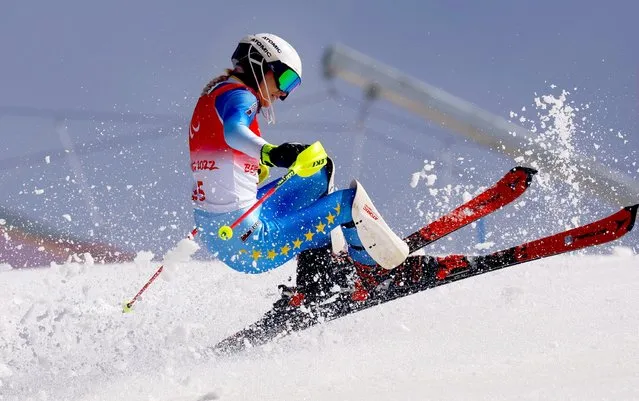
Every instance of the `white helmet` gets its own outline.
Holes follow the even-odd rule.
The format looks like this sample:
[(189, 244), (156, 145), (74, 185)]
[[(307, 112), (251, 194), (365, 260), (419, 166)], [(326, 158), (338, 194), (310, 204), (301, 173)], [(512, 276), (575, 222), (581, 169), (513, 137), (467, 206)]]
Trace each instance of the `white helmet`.
[[(301, 60), (297, 52), (288, 42), (276, 35), (266, 33), (245, 36), (241, 39), (232, 56), (233, 67), (241, 71), (241, 78), (245, 84), (261, 92), (259, 85), (269, 68), (273, 73), (279, 90), (286, 93), (279, 98), (283, 101), (295, 88), (301, 84), (302, 70)], [(264, 113), (269, 123), (274, 123), (274, 116), (273, 105)], [(266, 96), (262, 95), (268, 99), (269, 95), (267, 92)]]
[[(297, 52), (288, 42), (276, 35), (267, 33), (259, 33), (261, 34), (249, 35), (241, 39), (232, 57), (233, 65), (238, 65), (243, 59), (249, 55), (252, 46), (266, 63), (281, 62), (290, 68), (301, 78), (302, 76), (302, 65), (301, 60)], [(257, 62), (262, 61), (258, 59)]]

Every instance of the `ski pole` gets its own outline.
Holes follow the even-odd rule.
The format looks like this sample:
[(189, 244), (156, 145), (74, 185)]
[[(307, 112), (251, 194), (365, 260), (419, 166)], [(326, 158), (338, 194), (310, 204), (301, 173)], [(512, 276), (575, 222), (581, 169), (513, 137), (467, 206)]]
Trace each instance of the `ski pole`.
[[(320, 142), (315, 142), (299, 154), (296, 160), (287, 173), (252, 206), (230, 225), (226, 225), (221, 227), (218, 232), (218, 236), (224, 240), (230, 240), (233, 236), (233, 229), (237, 227), (240, 223), (265, 201), (277, 191), (281, 186), (295, 175), (303, 177), (307, 177), (319, 171), (327, 162), (327, 154)], [(242, 236), (243, 239), (250, 234), (250, 230)]]
[[(233, 229), (245, 218), (277, 190), (283, 184), (296, 174), (302, 177), (307, 177), (317, 172), (326, 164), (328, 156), (320, 142), (315, 142), (299, 154), (294, 164), (287, 173), (278, 183), (265, 194), (246, 212), (230, 226), (225, 226), (221, 227), (218, 233), (223, 239), (230, 239), (233, 234)], [(134, 304), (164, 269), (164, 265), (161, 265), (152, 276), (129, 302), (125, 302), (123, 306), (123, 313), (130, 313)], [(186, 238), (192, 240), (198, 232), (196, 227)], [(223, 232), (228, 234), (228, 237), (222, 237)]]
[[(123, 313), (127, 313), (132, 312), (132, 306), (146, 290), (151, 284), (160, 274), (164, 270), (164, 265), (160, 265), (160, 266), (153, 275), (144, 285), (138, 292), (129, 302), (125, 302), (123, 306)], [(189, 240), (193, 240), (193, 239), (197, 233), (197, 228), (194, 228), (187, 237)]]

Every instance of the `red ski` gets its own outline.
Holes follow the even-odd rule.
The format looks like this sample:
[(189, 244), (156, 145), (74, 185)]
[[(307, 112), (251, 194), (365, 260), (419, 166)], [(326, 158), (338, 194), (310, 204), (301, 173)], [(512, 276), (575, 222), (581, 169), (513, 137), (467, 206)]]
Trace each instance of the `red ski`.
[(529, 242), (504, 250), (487, 255), (475, 256), (452, 255), (444, 257), (436, 258), (438, 269), (435, 276), (441, 280), (468, 271), (473, 271), (475, 276), (479, 272), (491, 271), (510, 266), (605, 243), (616, 240), (632, 230), (639, 205), (626, 207), (618, 212), (598, 221), (550, 236)]
[(519, 245), (511, 248), (486, 255), (476, 256), (454, 255), (443, 257), (421, 256), (411, 256), (400, 266), (377, 277), (386, 283), (373, 293), (365, 302), (354, 302), (348, 294), (342, 294), (333, 302), (312, 306), (307, 308), (271, 309), (258, 321), (218, 343), (212, 348), (212, 352), (219, 355), (238, 352), (249, 346), (257, 346), (291, 333), (304, 330), (315, 325), (333, 320), (403, 297), (453, 282), (527, 262), (613, 241), (631, 231), (634, 225), (639, 205), (634, 205), (592, 223)]
[(417, 231), (404, 238), (409, 246), (411, 253), (434, 242), (439, 239), (454, 232), (479, 219), (504, 207), (522, 195), (530, 185), (533, 177), (538, 172), (532, 168), (522, 167), (515, 167), (494, 185), (469, 201)]

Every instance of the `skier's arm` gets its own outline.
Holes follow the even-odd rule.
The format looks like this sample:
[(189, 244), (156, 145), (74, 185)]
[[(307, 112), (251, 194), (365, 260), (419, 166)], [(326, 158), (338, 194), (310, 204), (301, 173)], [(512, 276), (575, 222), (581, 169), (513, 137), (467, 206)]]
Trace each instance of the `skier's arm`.
[(216, 109), (218, 114), (222, 120), (224, 128), (224, 137), (226, 142), (230, 147), (259, 160), (261, 156), (261, 149), (268, 142), (251, 131), (249, 127), (257, 113), (257, 98), (247, 90), (240, 89), (229, 91), (223, 94), (216, 99)]
[(216, 101), (216, 109), (223, 122), (225, 140), (230, 147), (257, 159), (263, 164), (270, 167), (274, 166), (288, 168), (295, 162), (298, 154), (309, 146), (297, 143), (285, 143), (279, 146), (275, 146), (268, 143), (262, 138), (256, 135), (248, 127), (256, 116), (257, 100), (249, 91), (241, 90), (232, 90), (221, 95)]

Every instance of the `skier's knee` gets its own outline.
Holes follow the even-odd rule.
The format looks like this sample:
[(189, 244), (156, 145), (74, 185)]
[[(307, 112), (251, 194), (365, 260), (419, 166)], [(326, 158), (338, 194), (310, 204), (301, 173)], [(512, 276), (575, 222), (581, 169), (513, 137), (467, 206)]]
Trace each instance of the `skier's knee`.
[(352, 210), (353, 223), (363, 247), (373, 260), (381, 266), (387, 269), (391, 269), (399, 265), (405, 260), (409, 253), (409, 248), (407, 244), (391, 230), (379, 213), (361, 184), (355, 179), (350, 187), (356, 189), (355, 197), (353, 201)]

